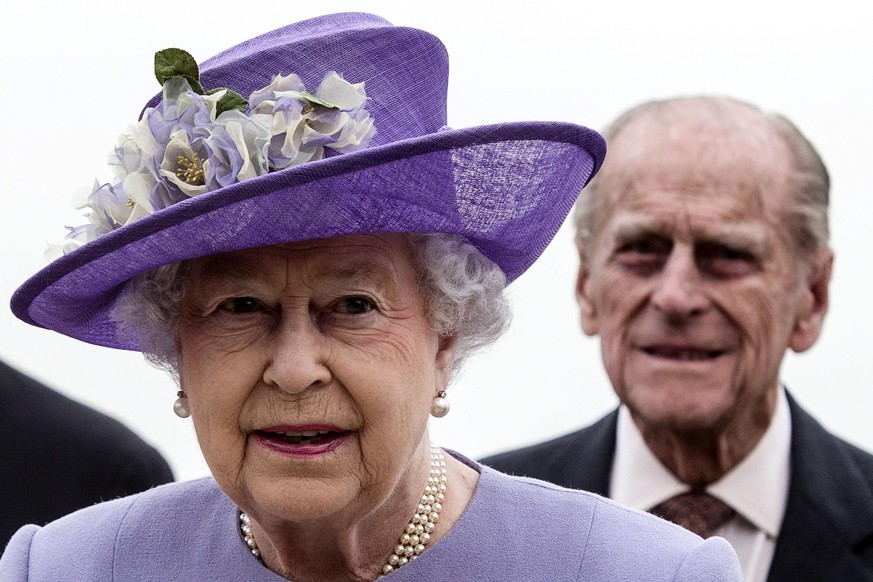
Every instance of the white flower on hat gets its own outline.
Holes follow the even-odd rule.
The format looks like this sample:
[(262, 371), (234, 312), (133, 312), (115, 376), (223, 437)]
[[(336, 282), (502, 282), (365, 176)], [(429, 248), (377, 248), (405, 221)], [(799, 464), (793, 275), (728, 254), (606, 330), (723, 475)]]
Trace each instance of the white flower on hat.
[(367, 146), (375, 133), (373, 121), (367, 110), (363, 108), (367, 98), (364, 89), (364, 83), (351, 84), (335, 72), (331, 72), (322, 81), (316, 93), (318, 98), (335, 105), (337, 109), (332, 116), (326, 115), (322, 116), (316, 121), (321, 124), (317, 129), (323, 134), (332, 136), (335, 140), (326, 146), (341, 153), (353, 151)]
[(111, 183), (96, 183), (90, 191), (75, 197), (74, 206), (85, 210), (91, 224), (70, 228), (65, 243), (51, 247), (50, 253), (68, 252), (97, 237), (185, 199), (260, 176), (269, 172), (324, 158), (327, 150), (348, 153), (367, 147), (376, 132), (374, 123), (365, 107), (367, 99), (363, 83), (351, 84), (333, 70), (324, 77), (315, 93), (308, 93), (298, 75), (276, 75), (268, 86), (253, 92), (249, 102), (233, 91), (223, 88), (205, 92), (200, 84), (198, 66), (191, 55), (179, 49), (166, 49), (155, 54), (155, 73), (163, 89), (161, 102), (155, 107), (146, 109), (138, 122), (129, 126), (119, 139), (110, 161), (115, 177)]
[(200, 144), (196, 149), (189, 139), (188, 131), (184, 129), (178, 129), (173, 131), (167, 144), (160, 165), (159, 175), (176, 186), (187, 196), (192, 197), (206, 192), (206, 177), (210, 169), (209, 155), (205, 151), (205, 144)]
[(272, 137), (269, 153), (269, 159), (274, 169), (281, 169), (302, 163), (323, 159), (326, 147), (343, 154), (366, 147), (375, 134), (375, 129), (372, 119), (363, 107), (367, 100), (363, 83), (351, 84), (331, 70), (323, 79), (315, 94), (306, 92), (303, 84), (297, 75), (276, 75), (270, 85), (250, 94), (251, 113), (272, 115), (271, 131)]
[(267, 153), (270, 140), (269, 117), (260, 115), (247, 115), (237, 110), (229, 110), (220, 114), (205, 140), (213, 161), (209, 180), (210, 190), (250, 179), (269, 172)]

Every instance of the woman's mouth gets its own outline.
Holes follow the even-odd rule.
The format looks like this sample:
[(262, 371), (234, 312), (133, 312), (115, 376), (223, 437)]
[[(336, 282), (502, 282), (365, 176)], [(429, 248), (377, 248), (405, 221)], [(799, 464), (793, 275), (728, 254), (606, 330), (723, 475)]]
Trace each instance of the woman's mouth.
[(253, 434), (257, 442), (266, 448), (282, 454), (294, 456), (301, 455), (308, 456), (325, 454), (334, 451), (347, 439), (351, 432), (346, 430), (332, 427), (328, 428), (308, 428), (303, 429), (286, 427), (270, 427), (256, 430)]
[(320, 444), (336, 437), (343, 433), (327, 430), (314, 430), (310, 431), (291, 431), (275, 432), (255, 431), (263, 435), (267, 438), (277, 439), (295, 445), (303, 445)]

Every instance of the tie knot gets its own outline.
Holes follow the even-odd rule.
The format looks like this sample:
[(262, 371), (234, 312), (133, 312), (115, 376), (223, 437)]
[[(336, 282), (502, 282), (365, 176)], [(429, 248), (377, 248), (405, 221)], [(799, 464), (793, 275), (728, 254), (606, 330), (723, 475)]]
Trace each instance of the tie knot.
[(710, 537), (715, 531), (736, 513), (729, 505), (704, 491), (696, 491), (692, 490), (675, 496), (653, 507), (649, 512), (679, 525), (695, 533), (704, 538)]

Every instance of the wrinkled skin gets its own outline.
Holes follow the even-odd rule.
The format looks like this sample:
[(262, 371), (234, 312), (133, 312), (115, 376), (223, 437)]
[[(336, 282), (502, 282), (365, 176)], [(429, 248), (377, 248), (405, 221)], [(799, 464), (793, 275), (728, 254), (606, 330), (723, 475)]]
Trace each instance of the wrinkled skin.
[(805, 351), (817, 340), (826, 310), (832, 255), (824, 248), (810, 257), (800, 257), (786, 223), (793, 202), (788, 183), (791, 161), (787, 148), (759, 118), (738, 106), (728, 123), (693, 105), (668, 119), (638, 119), (618, 133), (610, 145), (609, 155), (599, 177), (598, 195), (603, 197), (592, 239), (579, 242), (581, 263), (577, 291), (584, 332), (601, 337), (603, 361), (618, 397), (627, 405), (650, 448), (673, 473), (689, 484), (703, 485), (720, 478), (752, 449), (768, 425), (775, 406), (780, 365), (786, 350)]
[[(359, 235), (279, 245), (195, 259), (191, 264), (190, 285), (184, 299), (178, 338), (181, 384), (188, 396), (197, 436), (208, 464), (221, 489), (254, 519), (255, 536), (267, 564), (275, 571), (294, 580), (351, 580), (376, 578), (424, 489), (430, 464), (430, 444), (426, 429), (431, 400), (449, 381), (455, 340), (440, 337), (429, 328), (409, 243), (403, 235)], [(472, 487), (469, 475), (449, 460), (455, 496), (437, 538), (462, 511)], [(313, 427), (333, 433), (323, 442), (288, 442), (279, 429), (304, 431)]]

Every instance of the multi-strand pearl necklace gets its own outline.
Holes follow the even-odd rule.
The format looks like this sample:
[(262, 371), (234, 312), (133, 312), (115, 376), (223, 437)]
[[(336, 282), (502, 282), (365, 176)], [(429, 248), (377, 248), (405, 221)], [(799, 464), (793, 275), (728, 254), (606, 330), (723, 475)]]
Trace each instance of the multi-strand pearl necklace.
[[(447, 475), (443, 452), (437, 447), (431, 447), (431, 465), (427, 485), (414, 514), (407, 524), (386, 564), (382, 568), (383, 573), (380, 578), (411, 562), (424, 552), (438, 521), (446, 491)], [(253, 555), (263, 562), (261, 554), (253, 536), (250, 517), (241, 510), (239, 515), (240, 529), (244, 540)]]

